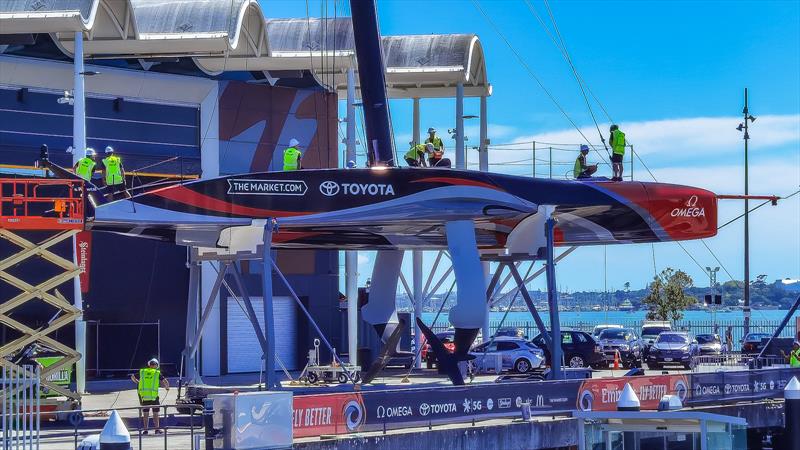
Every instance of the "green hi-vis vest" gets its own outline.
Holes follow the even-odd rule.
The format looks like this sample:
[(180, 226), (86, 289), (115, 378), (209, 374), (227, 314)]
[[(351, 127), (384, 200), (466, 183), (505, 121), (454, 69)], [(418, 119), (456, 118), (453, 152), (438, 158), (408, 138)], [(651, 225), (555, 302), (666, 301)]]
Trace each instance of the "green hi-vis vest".
[(160, 382), (160, 369), (142, 368), (139, 373), (139, 382), (137, 391), (143, 401), (149, 401), (158, 399), (158, 390)]
[(443, 143), (440, 137), (434, 137), (432, 140), (430, 137), (426, 139), (425, 143), (431, 143), (434, 147), (434, 149), (439, 150), (443, 147)]
[(796, 350), (792, 350), (790, 354), (790, 367), (800, 367), (800, 349)]
[(426, 146), (423, 144), (418, 144), (411, 147), (403, 157), (413, 160), (417, 160), (420, 155), (424, 154), (426, 150)]
[(87, 181), (90, 181), (96, 165), (96, 162), (92, 158), (88, 157), (84, 157), (79, 160), (77, 164), (76, 173), (78, 176)]
[(573, 173), (575, 178), (578, 178), (584, 170), (584, 166), (585, 162), (583, 155), (580, 155), (576, 160), (574, 166)]
[(298, 170), (299, 166), (298, 162), (301, 155), (301, 153), (296, 147), (290, 147), (284, 150), (283, 165), (283, 171), (291, 171)]
[(115, 155), (111, 155), (103, 159), (103, 163), (105, 168), (105, 181), (106, 185), (118, 185), (124, 183), (124, 178), (122, 174), (121, 158)]
[(613, 153), (623, 155), (625, 154), (625, 148), (626, 144), (625, 137), (625, 133), (619, 130), (615, 130), (611, 133), (612, 147)]

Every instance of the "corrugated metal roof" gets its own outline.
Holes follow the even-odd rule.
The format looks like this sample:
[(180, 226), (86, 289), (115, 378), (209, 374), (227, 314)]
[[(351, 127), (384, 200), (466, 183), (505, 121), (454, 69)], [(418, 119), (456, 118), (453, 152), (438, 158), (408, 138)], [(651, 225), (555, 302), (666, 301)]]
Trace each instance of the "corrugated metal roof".
[[(341, 88), (344, 68), (353, 64), (354, 41), (350, 18), (320, 19), (265, 19), (259, 3), (255, 0), (0, 0), (0, 34), (51, 33), (63, 52), (70, 56), (74, 48), (74, 31), (85, 31), (85, 56), (97, 58), (140, 58), (170, 56), (192, 57), (200, 68), (211, 73), (230, 71), (309, 70), (316, 74), (334, 74), (335, 88)], [(453, 95), (455, 83), (466, 83), (468, 96), (490, 94), (482, 46), (474, 34), (387, 36), (382, 39), (390, 95), (416, 97)], [(331, 60), (330, 55), (345, 56)]]

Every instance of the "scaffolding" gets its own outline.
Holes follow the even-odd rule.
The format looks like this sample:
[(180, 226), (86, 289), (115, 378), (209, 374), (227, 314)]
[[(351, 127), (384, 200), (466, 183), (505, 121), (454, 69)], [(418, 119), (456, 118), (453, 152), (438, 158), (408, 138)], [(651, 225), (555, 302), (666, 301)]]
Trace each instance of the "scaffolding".
[[(74, 323), (81, 315), (82, 311), (69, 303), (59, 291), (58, 287), (78, 277), (82, 271), (75, 262), (58, 255), (50, 249), (56, 245), (74, 237), (84, 229), (84, 188), (83, 181), (39, 178), (0, 178), (0, 238), (8, 244), (11, 250), (0, 255), (0, 279), (19, 292), (10, 299), (0, 299), (0, 327), (4, 327), (4, 334), (10, 330), (14, 338), (0, 346), (0, 365), (9, 377), (27, 373), (33, 364), (41, 368), (41, 387), (50, 396), (66, 397), (66, 401), (54, 398), (42, 400), (42, 411), (72, 409), (81, 396), (70, 388), (68, 378), (65, 384), (63, 375), (82, 357), (76, 350), (56, 340), (53, 335), (57, 330)], [(21, 278), (19, 266), (36, 260), (46, 261), (57, 268), (57, 273), (42, 281), (26, 281)], [(23, 323), (23, 319), (14, 315), (27, 306), (40, 310), (42, 301), (56, 310), (52, 318), (42, 326), (33, 326)], [(0, 399), (9, 399), (18, 394), (17, 390), (8, 387), (4, 384)], [(45, 350), (50, 357), (46, 364), (36, 361), (36, 350)], [(34, 237), (45, 234), (44, 239)]]

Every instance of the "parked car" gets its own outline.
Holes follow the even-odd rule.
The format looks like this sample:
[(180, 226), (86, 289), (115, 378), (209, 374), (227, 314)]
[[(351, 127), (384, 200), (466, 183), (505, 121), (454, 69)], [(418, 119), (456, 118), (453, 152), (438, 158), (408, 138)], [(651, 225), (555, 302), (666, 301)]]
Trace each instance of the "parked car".
[(644, 344), (633, 329), (627, 328), (607, 328), (600, 333), (598, 341), (605, 358), (605, 362), (609, 364), (614, 362), (615, 354), (619, 352), (621, 365), (625, 368), (641, 367), (644, 348)]
[(495, 337), (505, 336), (522, 338), (527, 340), (528, 336), (525, 333), (525, 329), (518, 327), (503, 327), (496, 330)]
[(670, 323), (666, 321), (645, 321), (642, 326), (642, 329), (640, 335), (645, 347), (645, 357), (649, 350), (661, 332), (672, 331), (672, 328)]
[(494, 368), (497, 355), (501, 355), (502, 359), (502, 371), (509, 370), (520, 373), (526, 373), (541, 366), (544, 362), (544, 352), (539, 348), (530, 342), (522, 338), (501, 336), (487, 342), (478, 345), (472, 348), (469, 353), (477, 358), (473, 359), (473, 364), (480, 370), (488, 368)]
[[(573, 330), (562, 330), (561, 335), (562, 350), (564, 365), (575, 368), (586, 367), (600, 367), (604, 362), (604, 357), (599, 347), (596, 342), (589, 333)], [(543, 336), (540, 332), (539, 334), (530, 341), (543, 350), (546, 358), (547, 364), (550, 364), (550, 354)]]
[(699, 334), (695, 337), (698, 343), (699, 347), (699, 353), (702, 355), (717, 355), (721, 354), (722, 348), (721, 339), (718, 334)]
[[(421, 355), (422, 360), (425, 362), (426, 368), (430, 369), (433, 368), (436, 361), (436, 355), (431, 349), (431, 345), (424, 341), (424, 335), (423, 337)], [(452, 353), (455, 350), (454, 337), (455, 332), (451, 330), (438, 333), (435, 334), (441, 341), (446, 349)]]
[(756, 333), (752, 332), (747, 334), (741, 342), (742, 343), (741, 352), (745, 354), (756, 354), (760, 352), (764, 346), (771, 335), (767, 333)]
[(607, 329), (620, 329), (624, 327), (622, 325), (610, 324), (601, 324), (595, 326), (592, 332), (592, 337), (597, 341), (601, 332)]
[(665, 365), (680, 365), (688, 369), (692, 367), (693, 363), (692, 357), (699, 355), (699, 346), (695, 338), (686, 332), (661, 332), (649, 351), (646, 358), (647, 364), (650, 369), (656, 370), (660, 369)]

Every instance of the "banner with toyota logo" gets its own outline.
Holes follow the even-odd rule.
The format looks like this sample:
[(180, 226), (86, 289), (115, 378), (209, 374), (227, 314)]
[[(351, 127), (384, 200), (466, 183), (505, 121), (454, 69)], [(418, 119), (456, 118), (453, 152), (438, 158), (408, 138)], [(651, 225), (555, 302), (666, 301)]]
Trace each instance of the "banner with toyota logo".
[(523, 403), (529, 403), (533, 415), (574, 411), (612, 411), (616, 409), (616, 403), (626, 383), (630, 383), (639, 398), (643, 410), (655, 410), (664, 394), (677, 395), (685, 405), (713, 404), (768, 398), (782, 398), (784, 388), (793, 375), (800, 377), (800, 369), (776, 368), (708, 373), (661, 375), (536, 382), (485, 383), (462, 386), (405, 388), (388, 390), (372, 390), (348, 393), (305, 395), (295, 395), (294, 400), (294, 435), (298, 437), (349, 433), (435, 424), (464, 422), (502, 417), (519, 417)]

